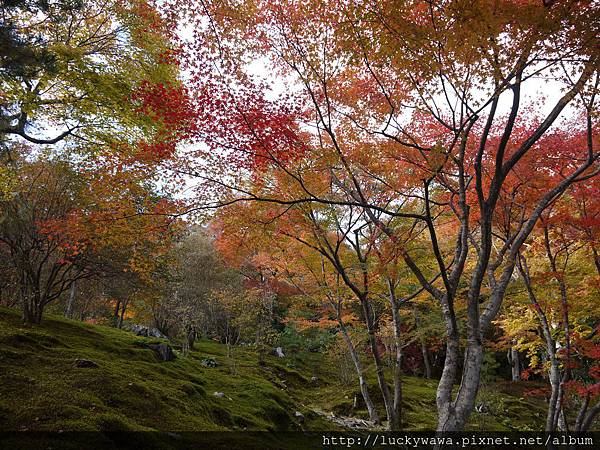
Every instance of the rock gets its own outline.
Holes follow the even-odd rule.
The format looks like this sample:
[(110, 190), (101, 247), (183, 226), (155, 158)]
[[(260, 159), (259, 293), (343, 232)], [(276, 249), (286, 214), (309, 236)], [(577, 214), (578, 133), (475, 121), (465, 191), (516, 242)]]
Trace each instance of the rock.
[(294, 416), (299, 422), (304, 422), (305, 417), (304, 416), (301, 412), (297, 411), (295, 411)]
[(217, 361), (212, 358), (205, 358), (201, 360), (201, 365), (205, 367), (215, 367), (219, 365)]
[(161, 343), (159, 344), (147, 344), (147, 348), (153, 350), (158, 358), (162, 361), (171, 361), (175, 359), (175, 355), (171, 346), (165, 343)]
[(215, 391), (213, 394), (213, 396), (218, 397), (216, 398), (220, 398), (224, 397), (224, 393), (223, 392), (219, 392)]
[(280, 358), (284, 358), (285, 356), (283, 352), (282, 347), (276, 347), (275, 349), (274, 347), (274, 352), (275, 356), (276, 356)]
[(166, 435), (176, 440), (181, 440), (182, 438), (183, 437), (179, 434), (172, 432), (166, 432)]
[(76, 359), (74, 362), (74, 366), (78, 368), (95, 368), (99, 367), (98, 364), (93, 361), (85, 359)]
[(162, 338), (167, 338), (166, 336), (157, 329), (155, 328), (148, 328), (148, 335), (149, 337)]
[(376, 424), (374, 422), (356, 417), (336, 416), (333, 412), (327, 413), (323, 411), (317, 410), (313, 410), (318, 414), (335, 423), (345, 428), (355, 430), (371, 430), (378, 429)]
[(167, 337), (157, 329), (146, 326), (136, 324), (132, 324), (128, 329), (135, 334), (139, 336), (166, 339)]
[(132, 325), (131, 324), (130, 331), (131, 331), (138, 336), (148, 337), (149, 333), (148, 334), (149, 330), (148, 327), (136, 324)]
[(482, 402), (482, 403), (477, 404), (475, 407), (475, 411), (478, 413), (486, 413), (488, 408), (486, 404)]
[(134, 324), (129, 327), (129, 330), (138, 336), (144, 336), (144, 327), (143, 327), (140, 325)]

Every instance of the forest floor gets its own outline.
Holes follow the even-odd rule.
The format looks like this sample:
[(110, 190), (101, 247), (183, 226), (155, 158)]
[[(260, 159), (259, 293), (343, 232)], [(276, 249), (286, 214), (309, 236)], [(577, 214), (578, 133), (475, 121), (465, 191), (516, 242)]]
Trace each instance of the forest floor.
[[(344, 430), (332, 417), (367, 418), (366, 411), (352, 408), (358, 386), (341, 384), (335, 367), (320, 353), (298, 353), (285, 358), (268, 355), (260, 366), (256, 351), (246, 347), (236, 349), (232, 358), (228, 358), (225, 345), (202, 339), (186, 358), (178, 354), (174, 361), (160, 362), (151, 349), (143, 348), (143, 344), (157, 341), (105, 326), (87, 324), (49, 315), (40, 326), (24, 326), (17, 311), (0, 307), (0, 430), (63, 431), (158, 431), (169, 432), (237, 430), (286, 431), (311, 430)], [(544, 400), (524, 396), (524, 390), (535, 386), (527, 382), (513, 383), (503, 382), (484, 385), (478, 400), (484, 407), (482, 412), (473, 412), (469, 430), (537, 430), (543, 425)], [(405, 429), (410, 430), (430, 430), (436, 428), (435, 381), (406, 376), (404, 380)], [(74, 361), (82, 358), (95, 362), (99, 367), (84, 368), (76, 367)], [(212, 358), (219, 364), (215, 367), (206, 367), (201, 361)], [(375, 402), (379, 401), (375, 381), (370, 379)]]

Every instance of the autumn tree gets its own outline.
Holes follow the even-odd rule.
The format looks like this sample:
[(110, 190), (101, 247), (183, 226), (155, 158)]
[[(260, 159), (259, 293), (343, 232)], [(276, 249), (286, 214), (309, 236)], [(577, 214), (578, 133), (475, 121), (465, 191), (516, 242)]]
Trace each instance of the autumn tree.
[[(596, 414), (588, 402), (595, 397), (593, 375), (591, 379), (587, 360), (589, 351), (593, 351), (595, 330), (598, 324), (598, 313), (591, 298), (598, 294), (598, 274), (594, 269), (596, 259), (593, 250), (594, 240), (590, 240), (589, 227), (593, 227), (595, 222), (593, 206), (585, 196), (598, 180), (593, 178), (588, 185), (573, 185), (561, 199), (545, 210), (529, 238), (526, 247), (519, 252), (517, 264), (518, 272), (526, 293), (524, 301), (519, 301), (519, 291), (517, 287), (510, 289), (508, 294), (509, 302), (505, 307), (500, 322), (507, 337), (513, 340), (513, 347), (525, 352), (529, 359), (529, 367), (524, 373), (541, 372), (546, 374), (551, 388), (545, 430), (549, 432), (572, 429), (568, 422), (568, 400), (577, 398), (580, 391), (582, 399), (579, 405), (578, 423), (573, 426), (579, 430), (582, 423), (590, 424)], [(538, 187), (556, 173), (556, 169), (539, 173), (514, 185), (503, 222), (505, 227), (511, 220), (515, 220), (508, 211), (514, 211), (517, 216), (530, 203), (535, 203)], [(562, 137), (562, 147), (569, 147), (569, 142)], [(587, 205), (592, 216), (586, 217), (587, 208), (582, 205)], [(578, 341), (580, 349), (575, 347), (574, 341)], [(571, 388), (578, 385), (579, 390)]]
[(154, 325), (170, 338), (182, 337), (185, 348), (192, 349), (197, 336), (215, 336), (221, 317), (213, 302), (213, 293), (229, 289), (229, 296), (236, 298), (241, 297), (243, 292), (242, 276), (233, 269), (227, 266), (215, 248), (214, 239), (208, 230), (198, 226), (190, 226), (187, 230), (183, 230), (176, 243), (169, 251), (166, 278), (162, 294), (151, 306)]
[[(335, 313), (332, 325), (338, 328), (343, 337), (356, 370), (362, 395), (372, 420), (378, 422), (379, 416), (370, 396), (362, 362), (349, 334), (346, 314), (352, 304), (361, 323), (367, 331), (369, 352), (376, 370), (378, 384), (391, 429), (398, 429), (402, 421), (402, 382), (401, 377), (402, 353), (405, 346), (401, 332), (402, 324), (401, 306), (405, 306), (424, 290), (401, 283), (402, 269), (407, 269), (400, 260), (396, 245), (390, 246), (383, 233), (369, 221), (361, 208), (338, 205), (303, 205), (284, 215), (286, 206), (276, 207), (264, 203), (258, 204), (229, 206), (219, 216), (223, 227), (223, 239), (228, 239), (237, 251), (249, 247), (255, 249), (254, 260), (272, 269), (277, 275), (291, 282), (302, 295), (320, 302)], [(381, 347), (383, 323), (388, 323), (390, 328), (388, 348), (393, 355), (389, 360), (393, 371), (391, 391), (384, 372), (386, 364)], [(403, 224), (396, 220), (393, 225), (406, 241), (418, 247), (418, 228), (408, 223)]]
[(20, 299), (23, 309), (23, 317), (26, 322), (40, 323), (44, 306), (56, 299), (77, 279), (87, 275), (82, 266), (71, 263), (81, 258), (80, 248), (77, 242), (70, 243), (54, 239), (51, 223), (58, 218), (66, 218), (73, 208), (71, 198), (79, 196), (79, 182), (74, 174), (69, 172), (65, 164), (52, 164), (45, 160), (39, 164), (21, 167), (19, 190), (23, 194), (16, 200), (4, 202), (2, 208), (6, 215), (1, 224), (0, 239), (5, 250), (10, 253), (10, 261), (18, 282)]
[[(302, 227), (300, 219), (296, 214), (294, 226), (272, 228), (269, 218), (262, 218), (260, 208), (226, 208), (221, 216), (222, 240), (254, 248), (256, 252), (255, 258), (264, 266), (270, 268), (280, 278), (293, 285), (295, 297), (301, 296), (303, 300), (311, 303), (313, 311), (332, 312), (335, 319), (322, 318), (318, 322), (318, 326), (338, 329), (357, 375), (359, 387), (371, 421), (379, 423), (379, 415), (369, 393), (369, 387), (366, 379), (365, 368), (360, 356), (360, 351), (355, 344), (351, 335), (352, 324), (360, 321), (353, 319), (352, 307), (358, 310), (355, 295), (341, 277), (341, 273), (332, 266), (330, 256), (344, 261), (343, 268), (352, 265), (351, 251), (347, 246), (347, 242), (338, 242), (332, 248), (338, 249), (329, 253), (314, 250), (322, 242), (315, 241), (310, 229)], [(331, 233), (332, 242), (336, 235), (336, 230), (320, 228), (323, 234)], [(247, 224), (258, 222), (265, 224), (261, 228), (248, 229)], [(288, 322), (295, 323), (294, 317), (288, 317)], [(322, 221), (319, 225), (324, 226), (326, 221)], [(312, 323), (299, 326), (306, 327)]]
[(117, 133), (129, 128), (132, 138), (143, 136), (138, 132), (133, 134), (132, 122), (142, 130), (150, 125), (139, 120), (138, 105), (129, 100), (134, 92), (147, 85), (149, 89), (159, 85), (166, 90), (177, 87), (172, 83), (176, 72), (176, 49), (172, 43), (168, 23), (162, 20), (150, 3), (143, 0), (101, 2), (89, 0), (55, 1), (48, 2), (24, 0), (13, 2), (3, 2), (2, 32), (6, 37), (7, 48), (1, 50), (11, 55), (2, 55), (2, 68), (0, 72), (0, 134), (3, 138), (17, 137), (34, 144), (53, 144), (63, 141), (114, 142)]
[[(600, 155), (595, 145), (598, 77), (597, 23), (600, 12), (596, 3), (570, 2), (526, 2), (481, 0), (467, 4), (451, 0), (437, 3), (414, 1), (324, 2), (269, 1), (233, 2), (219, 0), (207, 2), (174, 2), (186, 11), (196, 30), (183, 56), (198, 107), (197, 137), (204, 144), (190, 151), (188, 173), (203, 182), (198, 190), (201, 207), (210, 208), (247, 200), (284, 206), (273, 217), (310, 205), (341, 205), (363, 209), (364, 221), (379, 229), (394, 244), (415, 281), (438, 303), (446, 328), (446, 358), (438, 389), (438, 431), (462, 430), (472, 410), (479, 387), (484, 348), (483, 336), (499, 312), (522, 247), (544, 211), (574, 183), (583, 183), (598, 173), (597, 161)], [(568, 151), (569, 162), (541, 188), (535, 204), (514, 224), (507, 239), (500, 242), (495, 237), (502, 197), (510, 174), (526, 165), (530, 155), (540, 154), (540, 141), (557, 130), (566, 114), (578, 119), (568, 125), (588, 138)], [(428, 236), (430, 258), (436, 265), (421, 264), (391, 223), (393, 219), (413, 220)], [(552, 80), (562, 91), (546, 98), (534, 94), (539, 79)], [(258, 61), (283, 80), (284, 88), (251, 70)], [(459, 299), (466, 300), (466, 326), (460, 327), (456, 310)], [(461, 337), (465, 337), (464, 362), (461, 367)], [(460, 387), (454, 396), (453, 385), (460, 376)], [(553, 148), (560, 160), (563, 148)]]
[[(52, 261), (72, 273), (75, 267), (91, 266), (71, 264), (74, 256), (94, 255), (95, 261), (114, 262), (115, 273), (122, 278), (124, 268), (142, 277), (153, 272), (158, 250), (168, 239), (168, 216), (174, 212), (169, 196), (176, 189), (168, 189), (159, 168), (172, 158), (177, 145), (191, 128), (187, 96), (178, 78), (177, 46), (169, 21), (160, 16), (152, 3), (144, 0), (99, 2), (95, 1), (39, 2), (26, 0), (13, 2), (3, 11), (3, 30), (17, 57), (13, 62), (3, 58), (0, 80), (0, 138), (3, 144), (1, 159), (2, 189), (5, 199), (1, 209), (11, 212), (9, 219), (4, 218), (4, 240), (13, 250), (19, 246), (15, 236), (29, 236), (29, 242), (42, 242), (30, 251), (20, 248), (17, 266), (35, 267)], [(39, 322), (45, 304), (59, 295), (60, 290), (24, 309), (26, 321)], [(32, 280), (20, 277), (20, 290), (34, 289), (22, 299), (43, 298), (48, 294)], [(63, 255), (36, 261), (35, 251), (50, 251), (50, 247)], [(126, 294), (122, 301), (117, 299), (117, 312), (125, 313)], [(28, 146), (26, 163), (20, 149), (24, 141)], [(44, 177), (53, 182), (45, 186), (38, 184)], [(56, 200), (45, 211), (43, 201)]]
[[(67, 160), (46, 156), (38, 156), (32, 163), (23, 156), (13, 164), (18, 182), (12, 198), (1, 203), (0, 207), (5, 215), (0, 225), (0, 244), (9, 255), (9, 262), (17, 284), (25, 322), (40, 323), (46, 305), (56, 300), (78, 280), (95, 276), (111, 276), (123, 278), (127, 270), (137, 278), (148, 276), (156, 260), (169, 244), (171, 219), (166, 215), (169, 211), (166, 203), (132, 180), (127, 190), (122, 176), (108, 180), (105, 172), (76, 172)], [(123, 203), (118, 195), (133, 196), (134, 190), (138, 196)], [(101, 179), (103, 187), (96, 185)]]

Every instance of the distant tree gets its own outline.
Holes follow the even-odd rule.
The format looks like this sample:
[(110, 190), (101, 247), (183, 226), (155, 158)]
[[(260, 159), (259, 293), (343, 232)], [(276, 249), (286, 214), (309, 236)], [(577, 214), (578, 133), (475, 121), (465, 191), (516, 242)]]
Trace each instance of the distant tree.
[(227, 288), (231, 292), (243, 293), (242, 277), (235, 270), (228, 268), (214, 246), (213, 239), (205, 228), (191, 227), (180, 239), (170, 252), (163, 294), (152, 303), (152, 313), (154, 325), (166, 335), (173, 338), (182, 336), (185, 348), (192, 349), (197, 335), (214, 336), (218, 334), (217, 329), (220, 325), (221, 316), (215, 309), (211, 299), (214, 292)]
[(79, 263), (82, 259), (82, 242), (69, 242), (56, 239), (48, 226), (55, 219), (66, 219), (77, 206), (76, 202), (80, 197), (81, 184), (75, 174), (63, 163), (51, 163), (44, 161), (38, 164), (20, 166), (20, 177), (19, 194), (12, 201), (3, 202), (2, 208), (6, 215), (4, 220), (0, 223), (0, 241), (8, 254), (18, 281), (20, 301), (22, 305), (24, 322), (39, 323), (45, 306), (59, 297), (77, 279), (88, 276), (89, 272)]
[(147, 191), (144, 198), (140, 197), (124, 202), (117, 192), (126, 197), (136, 191), (139, 197), (146, 188), (131, 181), (127, 190), (122, 176), (109, 180), (106, 174), (100, 174), (104, 189), (96, 188), (98, 173), (87, 173), (74, 170), (68, 161), (39, 155), (32, 163), (24, 157), (15, 163), (18, 182), (12, 199), (0, 203), (4, 218), (0, 223), (0, 244), (7, 255), (17, 285), (25, 323), (37, 323), (41, 321), (45, 306), (61, 297), (77, 280), (94, 276), (114, 276), (123, 278), (123, 272), (128, 271), (143, 279), (153, 269), (156, 258), (169, 246), (171, 220), (166, 214), (166, 203)]

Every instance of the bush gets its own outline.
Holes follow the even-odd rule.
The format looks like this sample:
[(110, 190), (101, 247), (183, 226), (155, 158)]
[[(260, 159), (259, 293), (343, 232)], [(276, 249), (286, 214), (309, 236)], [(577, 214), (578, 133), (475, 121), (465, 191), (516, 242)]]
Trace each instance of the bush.
[(336, 334), (330, 329), (324, 329), (315, 327), (299, 330), (292, 325), (287, 325), (279, 337), (279, 345), (284, 349), (284, 353), (307, 352), (323, 352), (335, 339)]

